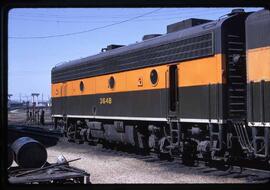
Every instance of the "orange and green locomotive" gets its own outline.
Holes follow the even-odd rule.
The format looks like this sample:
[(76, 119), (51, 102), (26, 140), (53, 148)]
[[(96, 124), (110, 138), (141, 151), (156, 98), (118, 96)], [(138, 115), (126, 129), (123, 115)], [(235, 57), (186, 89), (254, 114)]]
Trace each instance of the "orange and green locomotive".
[[(269, 125), (269, 92), (270, 64), (268, 44), (253, 42), (256, 31), (249, 32), (259, 19), (252, 19), (256, 13), (246, 13), (241, 10), (235, 10), (218, 20), (190, 19), (167, 26), (167, 33), (163, 35), (146, 35), (141, 42), (125, 46), (119, 45), (111, 45), (99, 54), (61, 64), (52, 69), (52, 115), (56, 125), (63, 125), (67, 136), (71, 140), (85, 141), (107, 145), (125, 144), (136, 148), (145, 152), (154, 151), (161, 155), (177, 156), (181, 155), (184, 162), (192, 162), (199, 157), (205, 160), (230, 160), (250, 158), (257, 158), (260, 153), (254, 149), (254, 143), (263, 148), (253, 137), (262, 137), (254, 131), (252, 123), (265, 123), (262, 127), (267, 129), (263, 136), (264, 144), (269, 143), (269, 134), (267, 126)], [(257, 96), (263, 96), (263, 109), (257, 107)], [(259, 30), (265, 35), (269, 42), (269, 26)], [(262, 80), (263, 82), (263, 95), (254, 96), (257, 92)], [(264, 25), (270, 22), (269, 10), (262, 10), (267, 12)], [(263, 110), (264, 120), (256, 119), (261, 112), (253, 109)], [(263, 159), (269, 161), (269, 150)], [(266, 68), (260, 70), (257, 62)], [(251, 100), (255, 106), (250, 107)], [(269, 149), (269, 144), (264, 148)], [(256, 112), (253, 118), (252, 112)]]
[(252, 146), (250, 151), (254, 152), (255, 156), (260, 158), (269, 159), (269, 143), (270, 115), (270, 10), (262, 10), (252, 14), (247, 18), (246, 23), (246, 55), (247, 59), (246, 63), (247, 71), (247, 119), (248, 127), (252, 127)]

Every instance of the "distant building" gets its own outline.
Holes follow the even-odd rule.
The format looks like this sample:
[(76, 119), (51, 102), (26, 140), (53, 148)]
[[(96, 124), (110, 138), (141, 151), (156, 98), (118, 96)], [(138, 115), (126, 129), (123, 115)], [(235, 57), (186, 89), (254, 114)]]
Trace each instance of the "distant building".
[(18, 109), (22, 109), (26, 108), (26, 104), (24, 103), (23, 103), (16, 101), (10, 101), (12, 100), (8, 101), (8, 109), (9, 111), (12, 110)]
[(49, 102), (45, 101), (41, 102), (38, 102), (37, 106), (35, 107), (49, 107)]

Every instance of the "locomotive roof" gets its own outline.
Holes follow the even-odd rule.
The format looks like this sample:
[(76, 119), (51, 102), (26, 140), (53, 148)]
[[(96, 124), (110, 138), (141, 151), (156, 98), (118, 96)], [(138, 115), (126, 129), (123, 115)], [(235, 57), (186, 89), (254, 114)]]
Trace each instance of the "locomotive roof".
[(264, 9), (257, 11), (253, 13), (248, 16), (246, 22), (248, 23), (252, 22), (256, 22), (264, 20), (270, 20), (270, 10)]
[(256, 12), (255, 12), (249, 15), (246, 20), (246, 32), (247, 38), (246, 47), (247, 49), (251, 49), (263, 47), (270, 46), (270, 35), (269, 37), (270, 31), (270, 10), (264, 9), (261, 10)]
[(137, 50), (149, 48), (155, 46), (156, 46), (169, 42), (174, 41), (180, 38), (183, 38), (195, 35), (205, 31), (214, 30), (220, 27), (223, 21), (227, 19), (228, 18), (222, 18), (224, 19), (212, 21), (204, 24), (203, 24), (192, 27), (178, 31), (170, 33), (143, 41), (125, 46), (114, 49), (94, 55), (79, 59), (63, 63), (61, 65), (55, 66), (53, 70), (60, 70), (65, 68), (69, 68), (75, 66), (86, 64), (92, 61), (96, 61), (103, 58), (106, 58), (123, 53), (124, 54), (133, 50)]

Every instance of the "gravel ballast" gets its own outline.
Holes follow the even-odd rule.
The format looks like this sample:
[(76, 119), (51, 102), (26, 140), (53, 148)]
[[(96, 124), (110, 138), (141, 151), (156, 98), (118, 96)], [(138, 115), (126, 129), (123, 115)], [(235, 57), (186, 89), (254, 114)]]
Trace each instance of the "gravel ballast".
[(71, 166), (74, 166), (84, 170), (90, 174), (90, 179), (92, 184), (107, 183), (111, 184), (118, 183), (192, 183), (247, 183), (246, 178), (235, 178), (232, 176), (226, 176), (225, 172), (210, 168), (200, 166), (196, 167), (191, 167), (185, 166), (179, 161), (175, 161), (171, 162), (167, 161), (161, 161), (150, 156), (141, 156), (133, 154), (129, 154), (124, 152), (104, 149), (100, 145), (96, 146), (91, 146), (87, 144), (79, 144), (67, 142), (62, 138), (57, 145), (52, 147), (47, 148), (48, 154), (48, 162), (56, 162), (57, 157), (62, 154), (68, 160), (79, 158), (82, 160), (70, 163)]

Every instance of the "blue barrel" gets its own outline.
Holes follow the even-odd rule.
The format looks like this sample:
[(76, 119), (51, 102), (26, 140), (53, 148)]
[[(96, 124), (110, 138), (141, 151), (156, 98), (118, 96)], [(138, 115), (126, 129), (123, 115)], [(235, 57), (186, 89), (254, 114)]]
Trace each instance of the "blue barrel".
[(38, 168), (44, 165), (47, 159), (47, 152), (45, 147), (39, 142), (29, 137), (22, 137), (13, 142), (13, 143), (11, 147), (14, 153), (15, 161), (21, 168)]

